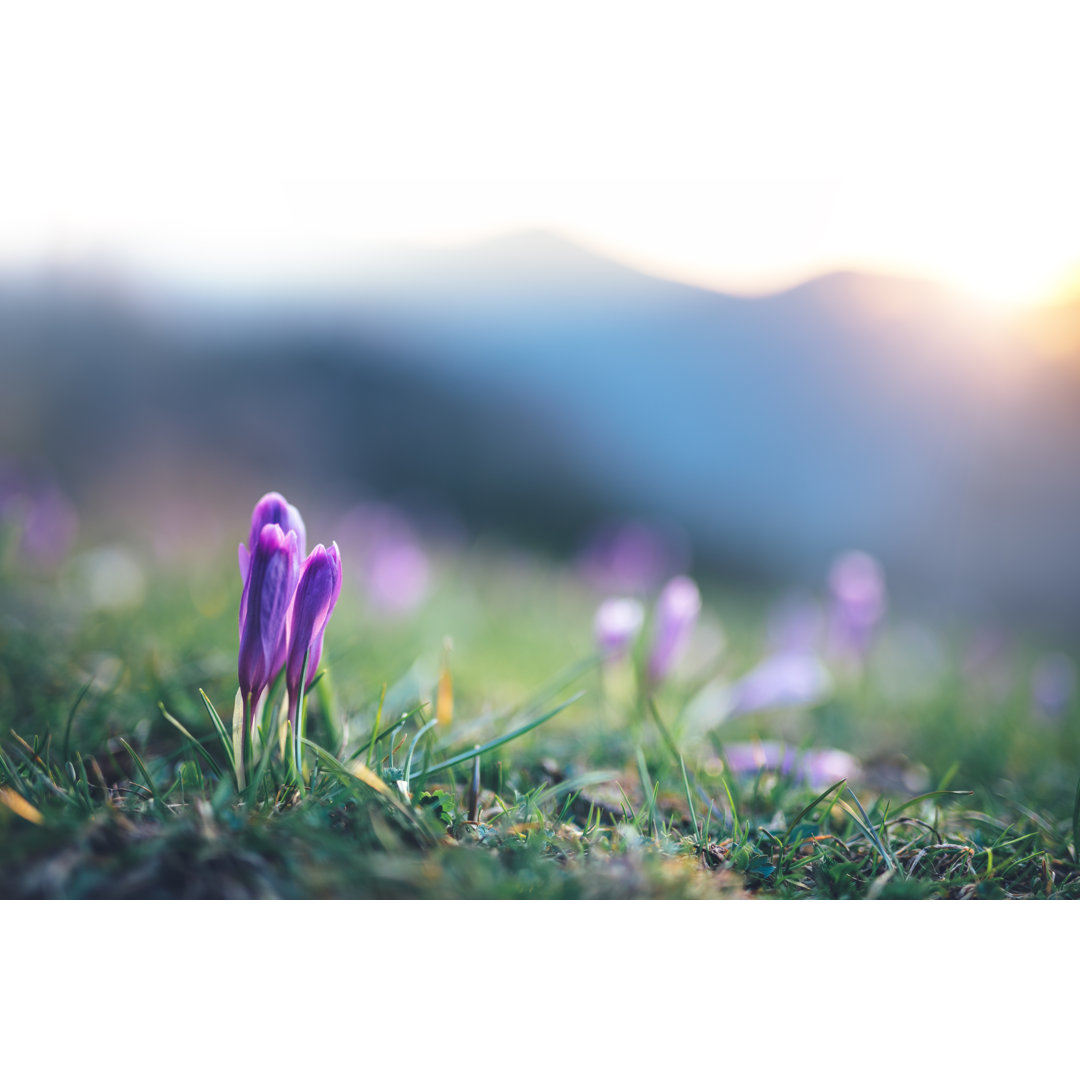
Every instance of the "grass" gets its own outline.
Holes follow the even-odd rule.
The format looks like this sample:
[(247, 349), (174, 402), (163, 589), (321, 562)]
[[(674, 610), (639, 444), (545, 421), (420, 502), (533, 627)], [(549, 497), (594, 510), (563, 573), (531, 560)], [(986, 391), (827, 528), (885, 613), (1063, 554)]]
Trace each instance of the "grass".
[[(1018, 643), (979, 670), (964, 661), (974, 634), (946, 635), (898, 621), (887, 626), (865, 672), (837, 678), (833, 692), (816, 707), (763, 712), (720, 723), (709, 694), (764, 656), (764, 601), (706, 588), (706, 610), (683, 674), (642, 696), (633, 663), (601, 664), (591, 653), (590, 627), (597, 598), (563, 567), (487, 549), (444, 557), (432, 598), (416, 616), (393, 621), (366, 610), (345, 565), (346, 590), (328, 632), (325, 673), (310, 693), (304, 783), (298, 784), (271, 722), (246, 786), (239, 787), (230, 754), (238, 583), (227, 556), (184, 571), (144, 564), (143, 594), (113, 609), (87, 597), (79, 558), (49, 575), (27, 571), (9, 550), (4, 559), (0, 655), (0, 896), (8, 898), (385, 898), (1072, 898), (1080, 896), (1077, 832), (1080, 814), (1078, 714), (1045, 717), (1031, 707), (1029, 684), (1037, 649)], [(858, 775), (814, 787), (776, 771), (736, 772), (725, 764), (726, 748), (757, 739), (847, 750), (860, 762)]]

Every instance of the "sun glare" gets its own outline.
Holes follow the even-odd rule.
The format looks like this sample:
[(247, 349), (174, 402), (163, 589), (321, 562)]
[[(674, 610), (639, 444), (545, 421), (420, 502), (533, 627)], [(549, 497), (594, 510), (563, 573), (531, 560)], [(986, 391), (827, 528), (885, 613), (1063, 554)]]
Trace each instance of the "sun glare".
[(933, 9), (932, 36), (914, 13), (892, 20), (855, 3), (825, 19), (804, 4), (756, 15), (743, 5), (717, 6), (715, 21), (648, 17), (614, 4), (537, 21), (524, 36), (505, 4), (469, 4), (469, 18), (432, 3), (414, 12), (327, 9), (305, 21), (269, 16), (253, 3), (214, 5), (163, 30), (143, 4), (106, 0), (100, 6), (68, 5), (67, 32), (58, 37), (54, 18), (29, 5), (0, 41), (0, 97), (21, 104), (0, 118), (7, 168), (0, 208), (0, 262), (98, 253), (206, 275), (287, 272), (343, 263), (372, 245), (461, 242), (520, 227), (552, 228), (658, 273), (731, 291), (763, 292), (833, 268), (880, 268), (944, 280), (1000, 304), (1028, 304), (1049, 299), (1080, 256), (1080, 223), (1067, 163), (1075, 89), (1069, 36), (985, 10), (977, 23)]
[(949, 200), (926, 210), (926, 224), (920, 241), (927, 256), (928, 270), (987, 301), (1010, 307), (1030, 306), (1057, 300), (1066, 288), (1080, 254), (1080, 232), (1077, 228), (1073, 192), (1042, 183), (989, 191), (985, 184), (972, 184), (968, 192), (954, 187)]

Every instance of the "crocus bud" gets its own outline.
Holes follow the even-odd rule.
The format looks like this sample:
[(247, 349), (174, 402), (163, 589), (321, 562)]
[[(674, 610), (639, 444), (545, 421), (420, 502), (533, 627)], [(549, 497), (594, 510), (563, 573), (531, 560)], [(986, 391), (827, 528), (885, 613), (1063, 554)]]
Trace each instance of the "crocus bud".
[(295, 592), (299, 573), (299, 542), (295, 530), (284, 533), (278, 523), (263, 525), (253, 546), (241, 600), (239, 621), (240, 639), (238, 670), (239, 684), (244, 697), (255, 701), (284, 665), (286, 642), (286, 614)]
[(644, 621), (644, 611), (640, 602), (631, 598), (609, 598), (601, 603), (594, 618), (594, 636), (597, 647), (605, 656), (616, 658), (625, 654), (641, 629)]
[(287, 621), (287, 640), (286, 681), (290, 703), (297, 702), (305, 658), (307, 654), (307, 672), (305, 684), (309, 686), (317, 671), (322, 652), (324, 631), (340, 593), (342, 580), (340, 556), (337, 545), (332, 543), (329, 550), (318, 544), (303, 564)]
[(655, 607), (653, 637), (647, 671), (649, 680), (655, 683), (663, 680), (668, 674), (686, 649), (700, 613), (701, 599), (697, 585), (687, 576), (678, 576), (669, 581), (660, 594)]
[(297, 533), (299, 558), (303, 558), (306, 551), (306, 532), (303, 520), (298, 510), (290, 504), (278, 492), (272, 492), (263, 496), (257, 503), (252, 514), (248, 548), (241, 544), (239, 548), (238, 559), (242, 578), (246, 580), (250, 564), (251, 554), (262, 529), (268, 524), (278, 524), (286, 535), (291, 531)]

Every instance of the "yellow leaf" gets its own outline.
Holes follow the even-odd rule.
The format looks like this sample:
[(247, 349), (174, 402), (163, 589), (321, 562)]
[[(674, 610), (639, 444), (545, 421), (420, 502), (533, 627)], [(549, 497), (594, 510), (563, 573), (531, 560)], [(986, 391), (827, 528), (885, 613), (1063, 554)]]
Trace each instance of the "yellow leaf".
[(376, 773), (361, 762), (355, 762), (349, 766), (351, 773), (370, 787), (379, 792), (385, 794), (391, 794), (391, 789)]
[(435, 713), (440, 725), (448, 725), (452, 722), (453, 712), (453, 688), (452, 677), (448, 665), (448, 660), (445, 655), (438, 682)]
[(22, 818), (34, 824), (41, 824), (43, 820), (42, 814), (19, 794), (10, 788), (0, 786), (0, 803)]
[(509, 828), (510, 835), (519, 836), (524, 836), (540, 828), (539, 823), (535, 822), (517, 823)]

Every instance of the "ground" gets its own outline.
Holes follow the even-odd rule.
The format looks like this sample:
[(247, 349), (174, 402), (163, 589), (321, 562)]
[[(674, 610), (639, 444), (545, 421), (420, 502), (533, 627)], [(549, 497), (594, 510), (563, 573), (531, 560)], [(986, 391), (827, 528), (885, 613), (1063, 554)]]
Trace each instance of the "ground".
[[(269, 733), (253, 778), (240, 787), (212, 717), (229, 730), (236, 684), (236, 612), (240, 583), (227, 554), (184, 565), (133, 555), (140, 581), (117, 601), (88, 585), (85, 555), (50, 570), (25, 566), (9, 548), (3, 568), (4, 615), (0, 627), (0, 896), (7, 898), (1072, 898), (1080, 894), (1075, 800), (1080, 754), (1075, 700), (1048, 707), (1032, 700), (1032, 679), (1052, 645), (972, 626), (946, 630), (890, 614), (863, 662), (830, 667), (830, 688), (812, 701), (727, 716), (723, 694), (769, 652), (768, 614), (776, 599), (705, 580), (703, 614), (679, 670), (653, 684), (641, 676), (652, 628), (647, 625), (630, 657), (603, 661), (593, 647), (592, 616), (601, 597), (570, 567), (486, 545), (437, 556), (430, 594), (413, 614), (379, 612), (365, 596), (346, 561), (346, 590), (326, 634), (325, 672), (309, 695), (305, 775), (299, 786)], [(849, 776), (817, 776), (804, 766), (825, 748), (845, 751)], [(791, 749), (786, 767), (768, 756), (779, 742)]]

